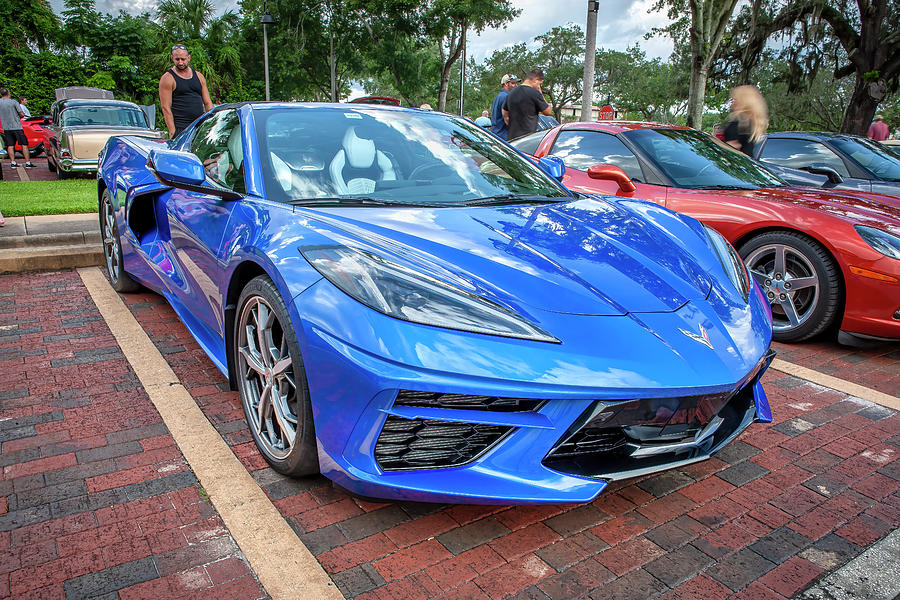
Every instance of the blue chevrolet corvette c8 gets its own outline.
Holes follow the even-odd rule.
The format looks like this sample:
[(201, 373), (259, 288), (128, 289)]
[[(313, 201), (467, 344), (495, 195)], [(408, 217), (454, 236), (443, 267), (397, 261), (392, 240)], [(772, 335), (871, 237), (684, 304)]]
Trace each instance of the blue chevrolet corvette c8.
[(103, 149), (98, 174), (99, 213), (109, 279), (123, 293), (143, 285), (163, 295), (207, 354), (240, 394), (251, 433), (264, 458), (278, 471), (295, 477), (320, 472), (356, 494), (393, 499), (473, 503), (564, 503), (590, 501), (610, 482), (703, 460), (734, 439), (753, 422), (772, 419), (760, 379), (771, 358), (771, 319), (766, 302), (735, 251), (720, 235), (695, 220), (644, 201), (577, 194), (560, 185), (561, 164), (550, 158), (537, 164), (465, 119), (430, 111), (352, 104), (247, 103), (218, 106), (170, 142), (116, 136)]

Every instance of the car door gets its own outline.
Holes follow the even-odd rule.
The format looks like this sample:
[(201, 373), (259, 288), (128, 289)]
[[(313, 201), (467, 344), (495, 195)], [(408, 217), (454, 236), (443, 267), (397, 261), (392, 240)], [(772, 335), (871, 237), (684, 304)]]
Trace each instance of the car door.
[(824, 164), (832, 168), (845, 180), (839, 184), (835, 184), (828, 182), (827, 178), (822, 177), (822, 187), (831, 188), (858, 189), (864, 191), (871, 191), (871, 183), (867, 180), (853, 176), (843, 158), (821, 142), (807, 139), (782, 137), (769, 137), (765, 141), (758, 158), (762, 162), (790, 169), (804, 170), (814, 163)]
[[(562, 183), (570, 188), (578, 191), (638, 198), (655, 202), (662, 205), (666, 204), (666, 186), (646, 183), (647, 177), (639, 159), (617, 136), (607, 132), (577, 129), (560, 130), (547, 155), (559, 157), (567, 167)], [(591, 179), (587, 172), (588, 168), (597, 164), (609, 164), (621, 168), (635, 184), (636, 188), (635, 192), (622, 192), (617, 183), (612, 181)]]
[[(227, 234), (232, 213), (238, 201), (224, 199), (217, 195), (179, 189), (173, 189), (167, 198), (166, 208), (171, 234), (171, 246), (181, 279), (180, 285), (174, 288), (177, 299), (190, 315), (199, 319), (206, 328), (220, 337), (224, 335), (223, 289), (227, 258), (223, 240), (231, 238)], [(239, 115), (233, 108), (214, 113), (198, 126), (188, 150), (197, 156), (205, 166), (208, 185), (227, 188), (242, 193), (246, 192), (243, 155), (243, 141)]]

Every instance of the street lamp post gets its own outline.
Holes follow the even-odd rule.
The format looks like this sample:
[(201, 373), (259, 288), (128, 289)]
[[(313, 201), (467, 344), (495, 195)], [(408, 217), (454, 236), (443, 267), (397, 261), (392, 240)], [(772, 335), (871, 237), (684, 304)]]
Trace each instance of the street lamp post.
[(273, 24), (276, 22), (274, 18), (269, 12), (267, 0), (265, 2), (265, 10), (261, 20), (263, 26), (264, 44), (264, 65), (265, 87), (265, 100), (269, 102), (270, 98), (269, 75), (268, 56), (267, 25)]
[(588, 0), (588, 7), (586, 27), (585, 59), (584, 63), (583, 86), (581, 121), (592, 121), (592, 103), (595, 68), (596, 39), (597, 21), (597, 15), (599, 8), (599, 2), (596, 0)]

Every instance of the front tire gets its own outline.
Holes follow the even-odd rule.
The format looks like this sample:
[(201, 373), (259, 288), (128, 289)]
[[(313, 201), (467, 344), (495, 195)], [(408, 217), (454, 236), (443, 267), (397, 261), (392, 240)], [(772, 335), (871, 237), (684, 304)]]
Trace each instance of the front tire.
[(108, 275), (111, 285), (116, 291), (125, 293), (137, 291), (140, 287), (123, 269), (123, 256), (121, 248), (121, 242), (115, 215), (115, 210), (108, 190), (104, 190), (101, 199), (100, 213), (101, 223), (101, 231), (105, 261)]
[(240, 295), (232, 345), (236, 379), (248, 425), (255, 442), (266, 461), (279, 473), (295, 477), (319, 473), (315, 433), (305, 371), (297, 340), (283, 299), (272, 281), (266, 276), (259, 276), (249, 282)]
[(773, 316), (774, 340), (782, 342), (796, 342), (808, 339), (824, 331), (832, 325), (838, 316), (843, 290), (839, 268), (829, 253), (814, 240), (805, 235), (793, 232), (768, 232), (756, 236), (741, 246), (740, 253), (748, 269), (761, 288), (771, 305)]

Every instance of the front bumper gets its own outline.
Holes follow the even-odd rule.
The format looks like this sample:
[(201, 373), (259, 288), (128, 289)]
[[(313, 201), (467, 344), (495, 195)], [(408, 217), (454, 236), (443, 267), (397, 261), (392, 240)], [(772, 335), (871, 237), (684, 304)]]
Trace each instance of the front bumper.
[(98, 159), (78, 159), (64, 158), (62, 159), (58, 159), (58, 163), (61, 170), (67, 172), (81, 172), (96, 171), (98, 167)]
[[(374, 326), (385, 352), (356, 345), (358, 338), (340, 339), (316, 326), (314, 317), (302, 330), (301, 345), (312, 400), (322, 474), (359, 495), (400, 500), (477, 504), (578, 503), (593, 500), (611, 480), (659, 471), (703, 460), (729, 443), (753, 422), (771, 420), (767, 399), (759, 380), (772, 357), (766, 351), (770, 337), (760, 336), (754, 355), (740, 375), (726, 383), (713, 383), (714, 376), (686, 376), (696, 387), (637, 386), (627, 383), (651, 383), (601, 363), (593, 365), (596, 373), (614, 375), (619, 385), (600, 386), (576, 380), (578, 370), (563, 370), (561, 356), (575, 363), (579, 344), (572, 342), (567, 354), (562, 346), (512, 340), (437, 330), (391, 320), (405, 336), (394, 337), (389, 329)], [(646, 399), (666, 400), (712, 394), (727, 399), (684, 434), (683, 447), (670, 448), (639, 464), (620, 460), (620, 468), (577, 472), (546, 460), (600, 406), (620, 406)], [(338, 314), (349, 330), (360, 324), (352, 301), (342, 302), (339, 295), (329, 295), (324, 307), (333, 321)], [(547, 378), (516, 379), (511, 374), (526, 368), (545, 374), (556, 364), (565, 383), (546, 383)], [(669, 367), (652, 359), (653, 350), (645, 348), (639, 364), (644, 371), (667, 372)], [(674, 437), (664, 435), (657, 441), (646, 435), (639, 446), (671, 445)], [(596, 338), (585, 332), (583, 345), (598, 363)], [(704, 427), (727, 406), (733, 412), (711, 431)], [(398, 343), (422, 361), (398, 360)], [(413, 327), (435, 335), (427, 339), (414, 339)], [(482, 342), (467, 349), (450, 343)], [(508, 358), (504, 366), (496, 365), (502, 353)], [(618, 355), (641, 351), (622, 348)], [(702, 369), (709, 374), (715, 369), (707, 364)], [(705, 347), (685, 337), (685, 343)]]
[(900, 340), (900, 261), (886, 256), (878, 260), (860, 264), (871, 274), (880, 275), (886, 279), (876, 279), (871, 276), (862, 276), (851, 272), (846, 275), (846, 300), (843, 318), (840, 327), (842, 331), (864, 338), (883, 340)]

